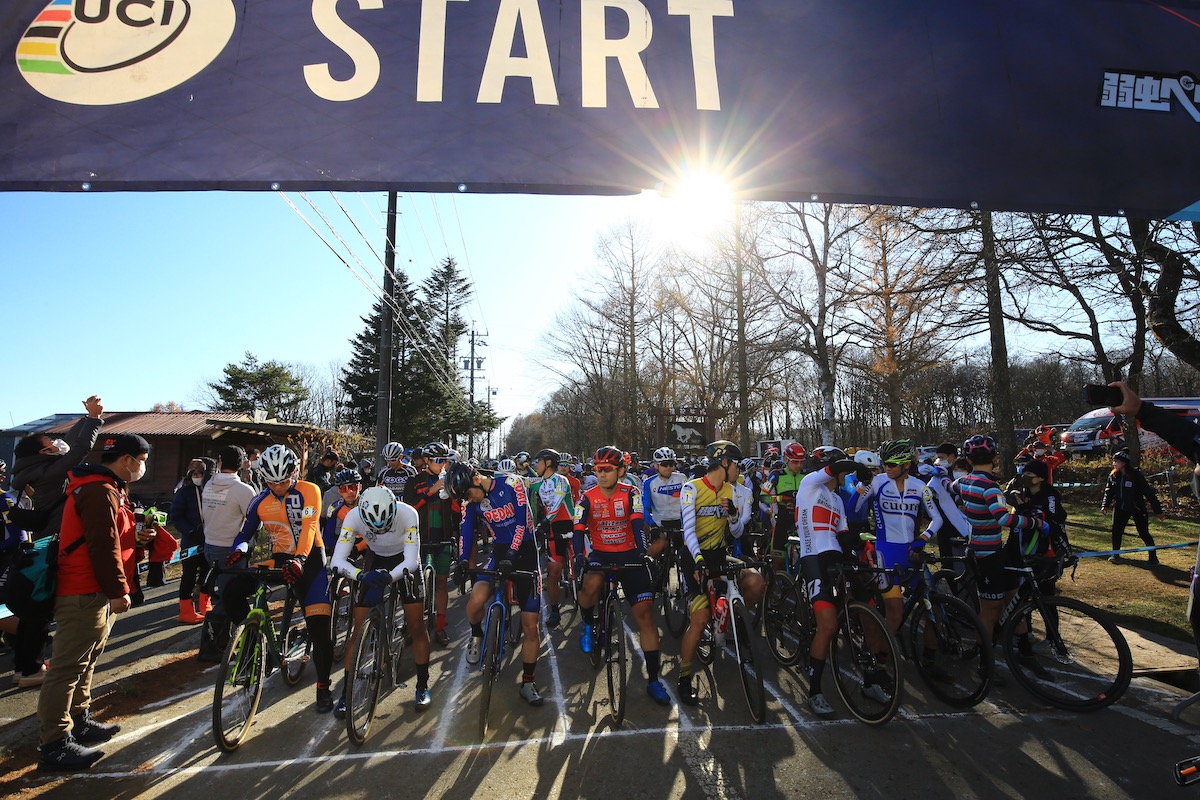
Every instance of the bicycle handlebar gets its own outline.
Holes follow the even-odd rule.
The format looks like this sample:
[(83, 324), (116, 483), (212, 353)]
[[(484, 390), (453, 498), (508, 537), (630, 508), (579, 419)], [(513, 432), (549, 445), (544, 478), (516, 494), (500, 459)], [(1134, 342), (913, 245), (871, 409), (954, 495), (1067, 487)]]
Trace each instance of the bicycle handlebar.
[(468, 568), (467, 573), (471, 575), (480, 576), (491, 576), (509, 579), (520, 577), (537, 578), (537, 572), (526, 570), (519, 570), (515, 569), (507, 575), (501, 574), (498, 570), (482, 568)]

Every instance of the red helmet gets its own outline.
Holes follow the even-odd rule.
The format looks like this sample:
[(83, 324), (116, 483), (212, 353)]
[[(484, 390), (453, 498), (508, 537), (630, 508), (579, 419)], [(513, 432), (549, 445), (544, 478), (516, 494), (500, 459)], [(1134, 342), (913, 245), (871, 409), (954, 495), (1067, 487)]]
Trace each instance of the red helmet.
[(608, 464), (619, 468), (625, 466), (625, 454), (619, 449), (613, 446), (603, 446), (596, 451), (593, 459), (594, 465)]
[(807, 457), (807, 453), (805, 448), (801, 444), (793, 442), (784, 449), (783, 454), (785, 460), (792, 461), (804, 461)]

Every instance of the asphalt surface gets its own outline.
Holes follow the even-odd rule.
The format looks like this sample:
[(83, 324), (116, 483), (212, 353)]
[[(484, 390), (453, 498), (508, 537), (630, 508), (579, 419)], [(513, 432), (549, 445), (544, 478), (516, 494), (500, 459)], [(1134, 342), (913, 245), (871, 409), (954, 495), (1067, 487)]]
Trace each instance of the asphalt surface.
[[(212, 742), (211, 705), (216, 669), (193, 661), (199, 628), (176, 625), (175, 584), (151, 591), (149, 604), (119, 618), (97, 679), (98, 706), (124, 726), (121, 735), (103, 747), (107, 755), (89, 772), (64, 779), (34, 772), (36, 690), (5, 689), (0, 698), (0, 795), (76, 798), (267, 798), (294, 794), (306, 797), (523, 797), (666, 798), (878, 797), (882, 798), (1051, 797), (1142, 798), (1184, 792), (1173, 783), (1173, 763), (1200, 753), (1200, 708), (1187, 711), (1179, 723), (1167, 718), (1180, 692), (1139, 677), (1119, 704), (1096, 713), (1078, 714), (1043, 707), (1010, 681), (973, 710), (954, 710), (931, 697), (910, 668), (902, 713), (883, 728), (869, 728), (851, 718), (830, 686), (825, 693), (839, 714), (832, 722), (819, 720), (806, 709), (802, 684), (789, 670), (767, 663), (767, 720), (752, 722), (732, 659), (721, 656), (699, 676), (701, 705), (660, 708), (647, 697), (636, 651), (626, 721), (618, 731), (610, 720), (604, 672), (595, 672), (579, 649), (575, 611), (564, 604), (564, 627), (544, 634), (537, 678), (547, 702), (531, 708), (518, 697), (519, 659), (511, 659), (497, 684), (486, 738), (477, 731), (479, 673), (465, 664), (464, 598), (451, 594), (451, 649), (434, 649), (431, 665), (432, 710), (414, 711), (411, 654), (406, 654), (405, 684), (382, 697), (374, 728), (363, 747), (350, 744), (342, 720), (315, 713), (312, 667), (296, 689), (288, 689), (276, 675), (268, 679), (257, 718), (243, 746), (233, 754), (221, 754)], [(663, 636), (665, 681), (673, 694), (679, 642)]]

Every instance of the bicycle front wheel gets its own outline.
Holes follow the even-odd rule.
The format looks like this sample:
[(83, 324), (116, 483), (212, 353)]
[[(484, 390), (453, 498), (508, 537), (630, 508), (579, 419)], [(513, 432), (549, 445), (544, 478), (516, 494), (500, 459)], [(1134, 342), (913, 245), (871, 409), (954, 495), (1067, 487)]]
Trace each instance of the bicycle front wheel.
[(424, 607), (423, 611), (426, 630), (432, 633), (436, 630), (436, 607), (435, 603), (436, 585), (436, 575), (432, 565), (426, 565), (423, 572)]
[(346, 677), (346, 729), (351, 742), (361, 745), (366, 740), (373, 722), (385, 667), (382, 661), (382, 639), (384, 635), (380, 615), (374, 610), (365, 620), (359, 631), (350, 670)]
[(257, 623), (242, 623), (233, 632), (217, 673), (212, 712), (214, 741), (220, 750), (227, 753), (232, 752), (241, 744), (255, 716), (261, 697), (267, 670), (267, 647), (265, 637)]
[(768, 645), (774, 657), (780, 665), (787, 667), (794, 666), (807, 659), (815, 626), (811, 606), (798, 587), (786, 574), (778, 573), (773, 578), (771, 588), (765, 600), (764, 625)]
[(838, 627), (830, 654), (837, 691), (852, 715), (868, 725), (883, 725), (895, 715), (902, 699), (902, 679), (897, 655), (899, 651), (894, 635), (882, 616), (871, 606), (860, 601), (851, 601), (839, 612)]
[(734, 650), (738, 661), (742, 683), (753, 721), (761, 724), (765, 718), (765, 707), (766, 697), (763, 672), (765, 660), (759, 637), (753, 634), (754, 629), (750, 613), (741, 600), (735, 600), (732, 611), (734, 638)]
[(988, 638), (980, 620), (967, 604), (955, 597), (935, 593), (928, 596), (929, 606), (920, 605), (912, 616), (909, 630), (918, 673), (932, 693), (951, 706), (962, 708), (974, 706), (987, 695), (993, 666)]
[[(1005, 625), (1002, 638), (1007, 663), (1018, 681), (1032, 694), (1049, 704), (1066, 710), (1091, 711), (1111, 705), (1123, 695), (1131, 681), (1133, 664), (1130, 648), (1119, 628), (1100, 611), (1072, 598), (1052, 596), (1041, 598), (1040, 607), (1032, 602), (1022, 605)], [(1030, 653), (1022, 654), (1017, 629), (1021, 620), (1028, 620)]]
[(311, 657), (312, 644), (307, 627), (307, 623), (302, 613), (293, 616), (287, 623), (281, 638), (282, 645), (283, 667), (282, 674), (285, 684), (290, 687), (298, 685)]
[(667, 574), (667, 583), (663, 597), (663, 616), (667, 630), (674, 638), (680, 638), (687, 629), (689, 620), (688, 607), (688, 600), (681, 566), (677, 557), (671, 559)]
[(343, 658), (352, 624), (352, 583), (348, 578), (335, 578), (331, 586), (331, 635), (333, 646), (333, 661), (337, 662)]
[(482, 677), (479, 713), (479, 731), (481, 738), (487, 734), (488, 719), (493, 686), (500, 672), (500, 657), (502, 630), (501, 614), (495, 610), (489, 610), (485, 631), (484, 642), (481, 664)]
[(606, 626), (604, 648), (605, 653), (608, 693), (612, 717), (618, 727), (622, 724), (625, 713), (628, 682), (628, 661), (623, 623), (619, 603), (615, 597), (611, 597), (606, 606)]

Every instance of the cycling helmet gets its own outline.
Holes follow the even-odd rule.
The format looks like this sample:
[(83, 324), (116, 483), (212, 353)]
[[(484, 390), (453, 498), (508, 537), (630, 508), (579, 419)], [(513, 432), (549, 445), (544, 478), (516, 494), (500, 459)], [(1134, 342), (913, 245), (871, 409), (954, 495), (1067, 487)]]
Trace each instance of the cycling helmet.
[(712, 462), (727, 459), (733, 461), (741, 461), (742, 455), (739, 447), (731, 441), (725, 440), (717, 440), (707, 445), (705, 450), (707, 458)]
[(544, 459), (549, 460), (556, 469), (562, 458), (561, 454), (557, 451), (549, 448), (545, 448), (535, 453), (537, 454), (533, 457), (535, 461)]
[(639, 454), (635, 451), (629, 451), (628, 455), (631, 461), (635, 461), (640, 462)]
[(334, 477), (334, 485), (339, 486), (363, 482), (363, 477), (357, 469), (349, 468), (338, 471)]
[(520, 451), (515, 457), (515, 461), (519, 464), (527, 464), (530, 460), (530, 454), (526, 451)]
[(1122, 461), (1127, 464), (1131, 464), (1132, 460), (1128, 450), (1122, 449), (1112, 456), (1113, 461)]
[(801, 444), (794, 442), (785, 447), (783, 453), (783, 459), (790, 461), (799, 461), (803, 462), (807, 457), (807, 451)]
[(622, 468), (625, 464), (625, 454), (619, 449), (611, 445), (599, 448), (593, 458), (594, 465), (610, 465)]
[(623, 453), (622, 460), (623, 464), (627, 467), (631, 465), (632, 461), (630, 452), (627, 451)]
[(426, 445), (422, 448), (425, 457), (431, 459), (445, 459), (450, 457), (450, 450), (447, 445), (441, 442), (433, 442)]
[(260, 455), (259, 469), (265, 482), (274, 483), (280, 483), (291, 479), (297, 469), (298, 461), (296, 454), (290, 449), (280, 443), (268, 447)]
[(389, 442), (382, 449), (381, 454), (384, 460), (389, 462), (399, 460), (404, 456), (402, 444), (395, 442)]
[(461, 460), (459, 451), (455, 450), (457, 449), (450, 448), (448, 457), (453, 461), (459, 461)]
[(821, 446), (814, 449), (809, 460), (809, 466), (815, 471), (832, 465), (840, 461), (850, 461), (849, 457), (842, 449), (831, 446)]
[(995, 457), (998, 449), (995, 439), (989, 436), (975, 435), (965, 441), (962, 448), (962, 455), (976, 463), (978, 458), (985, 462)]
[(508, 457), (499, 461), (496, 467), (496, 472), (502, 474), (511, 474), (516, 472), (517, 467), (514, 461)]
[(667, 461), (677, 461), (676, 453), (670, 447), (664, 446), (655, 450), (653, 454), (653, 460), (655, 463), (659, 463)]
[(413, 447), (410, 453), (410, 458), (414, 460), (417, 459), (424, 458), (425, 454), (422, 447)]
[(478, 473), (473, 468), (466, 464), (455, 462), (446, 467), (445, 485), (447, 493), (453, 498), (465, 501), (467, 490), (474, 485), (473, 480)]
[(744, 459), (740, 462), (740, 469), (744, 472), (751, 472), (755, 470), (757, 465), (754, 459), (749, 457)]
[(396, 515), (397, 505), (395, 496), (391, 490), (385, 487), (370, 487), (363, 492), (359, 500), (358, 509), (364, 525), (371, 531), (377, 534), (386, 531), (391, 527)]
[(882, 462), (879, 456), (874, 452), (867, 450), (858, 450), (854, 455), (855, 462), (869, 468), (878, 469), (882, 468)]
[(887, 440), (881, 445), (879, 455), (884, 464), (891, 465), (898, 465), (912, 461), (912, 445), (909, 439)]

